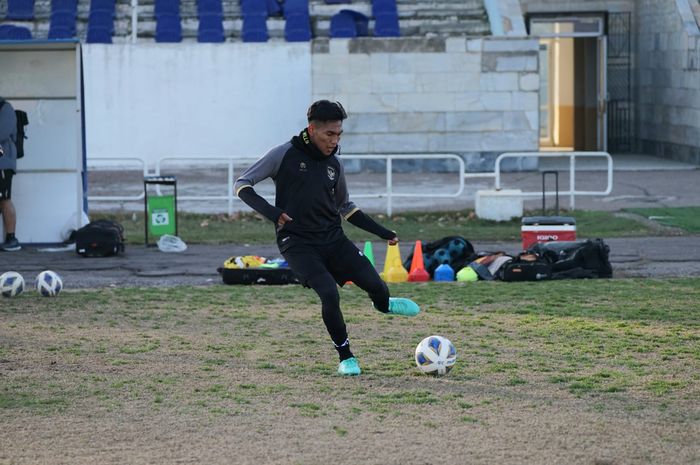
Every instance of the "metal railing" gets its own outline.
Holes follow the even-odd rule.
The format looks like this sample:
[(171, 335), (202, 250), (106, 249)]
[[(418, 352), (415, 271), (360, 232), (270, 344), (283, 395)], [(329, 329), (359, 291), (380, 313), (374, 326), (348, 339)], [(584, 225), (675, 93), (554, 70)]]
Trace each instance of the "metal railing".
[[(418, 198), (433, 197), (437, 198), (458, 197), (464, 192), (464, 177), (465, 164), (462, 158), (455, 154), (446, 153), (444, 154), (377, 154), (371, 155), (343, 154), (341, 159), (346, 160), (350, 159), (380, 161), (386, 159), (385, 174), (386, 183), (384, 191), (368, 193), (353, 192), (351, 198), (386, 198), (386, 211), (388, 216), (392, 216), (393, 208), (393, 199), (398, 198)], [(394, 187), (394, 160), (412, 160), (410, 159), (425, 160), (455, 160), (457, 168), (455, 171), (456, 175), (457, 187), (455, 191), (445, 192), (395, 192)], [(213, 200), (228, 201), (228, 215), (234, 212), (234, 202), (239, 200), (234, 191), (233, 186), (236, 178), (235, 168), (248, 165), (258, 158), (251, 157), (164, 157), (157, 161), (153, 175), (160, 176), (163, 164), (170, 162), (177, 162), (183, 165), (190, 164), (195, 160), (199, 166), (202, 162), (223, 163), (227, 164), (227, 191), (225, 195), (178, 195), (178, 199), (182, 201), (208, 201)], [(88, 159), (88, 165), (101, 164), (108, 164), (117, 162), (138, 163), (142, 168), (144, 176), (149, 176), (144, 160), (137, 157), (97, 157)], [(138, 201), (143, 200), (145, 195), (142, 190), (138, 196), (88, 196), (88, 201)], [(270, 196), (262, 196), (270, 200)]]
[[(343, 159), (350, 159), (371, 160), (386, 159), (386, 190), (380, 193), (364, 194), (353, 193), (352, 198), (379, 198), (386, 197), (387, 201), (387, 215), (392, 217), (392, 201), (394, 197), (417, 198), (433, 197), (440, 198), (457, 197), (461, 195), (464, 190), (464, 176), (465, 166), (464, 161), (459, 155), (446, 153), (444, 154), (379, 154), (367, 155), (345, 154), (341, 155)], [(393, 160), (408, 160), (410, 159), (417, 159), (426, 160), (439, 159), (456, 160), (458, 168), (457, 174), (458, 188), (456, 192), (448, 193), (444, 193), (428, 192), (422, 191), (418, 193), (398, 192), (393, 192)]]
[[(501, 190), (501, 163), (504, 159), (509, 158), (535, 157), (540, 158), (558, 158), (569, 157), (569, 190), (558, 193), (559, 195), (570, 195), (570, 206), (571, 210), (575, 210), (575, 195), (587, 196), (608, 195), (612, 192), (613, 178), (613, 165), (612, 158), (609, 153), (605, 152), (518, 152), (504, 153), (498, 156), (495, 163), (495, 190)], [(601, 191), (577, 191), (575, 187), (576, 158), (584, 158), (601, 157), (606, 159), (607, 163), (607, 185), (605, 190)], [(546, 192), (523, 192), (519, 195), (523, 197), (534, 197), (556, 195), (555, 191), (548, 191)]]

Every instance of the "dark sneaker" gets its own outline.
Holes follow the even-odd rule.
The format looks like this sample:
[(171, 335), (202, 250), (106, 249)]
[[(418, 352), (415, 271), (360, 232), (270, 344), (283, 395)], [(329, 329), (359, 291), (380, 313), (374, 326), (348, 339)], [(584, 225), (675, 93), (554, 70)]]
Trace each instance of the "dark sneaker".
[(14, 238), (7, 241), (0, 245), (0, 250), (10, 252), (18, 251), (21, 250), (21, 246), (19, 242), (16, 238)]
[(389, 313), (394, 314), (406, 316), (413, 316), (417, 315), (420, 311), (419, 307), (416, 303), (409, 299), (405, 298), (395, 298), (391, 297), (389, 303)]
[(345, 376), (356, 376), (361, 374), (361, 370), (358, 362), (355, 357), (351, 357), (351, 358), (344, 360), (339, 363), (338, 370), (338, 374)]

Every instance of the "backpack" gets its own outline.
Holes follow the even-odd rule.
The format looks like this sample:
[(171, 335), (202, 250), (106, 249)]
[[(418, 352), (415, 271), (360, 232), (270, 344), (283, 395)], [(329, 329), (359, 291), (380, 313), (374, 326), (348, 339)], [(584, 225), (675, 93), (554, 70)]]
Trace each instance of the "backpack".
[[(475, 258), (474, 249), (471, 243), (461, 236), (450, 236), (428, 243), (422, 242), (421, 244), (423, 253), (424, 267), (432, 278), (436, 268), (443, 263), (449, 264), (453, 270), (459, 270)], [(403, 264), (404, 268), (410, 270), (411, 263), (413, 256), (413, 251), (406, 259)]]
[[(23, 147), (24, 141), (27, 137), (25, 131), (25, 126), (29, 125), (27, 114), (25, 111), (19, 110), (15, 110), (15, 112), (17, 123), (17, 135), (16, 139), (15, 144), (17, 151), (16, 159), (24, 158), (24, 149)], [(5, 104), (5, 100), (0, 99), (0, 109)]]
[(542, 256), (552, 265), (552, 279), (591, 278), (612, 278), (612, 267), (609, 260), (609, 246), (601, 239), (581, 241), (555, 241), (535, 244), (527, 250)]
[(76, 248), (76, 252), (85, 257), (104, 257), (114, 255), (125, 251), (123, 229), (122, 225), (114, 221), (103, 219), (91, 222), (77, 230), (74, 234)]

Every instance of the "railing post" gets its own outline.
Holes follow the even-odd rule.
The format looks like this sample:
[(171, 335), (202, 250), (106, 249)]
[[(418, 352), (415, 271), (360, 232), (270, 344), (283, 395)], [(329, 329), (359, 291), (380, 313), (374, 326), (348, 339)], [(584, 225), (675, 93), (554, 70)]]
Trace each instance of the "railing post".
[(387, 183), (387, 216), (390, 217), (392, 216), (392, 188), (393, 176), (392, 157), (388, 155), (386, 167), (387, 171), (386, 177)]
[(572, 211), (575, 209), (575, 177), (576, 159), (576, 155), (572, 153), (570, 157), (570, 207)]
[(234, 183), (233, 179), (234, 169), (233, 167), (234, 163), (232, 157), (228, 161), (228, 174), (227, 178), (228, 188), (228, 214), (230, 217), (233, 213), (233, 206), (234, 194), (233, 189)]

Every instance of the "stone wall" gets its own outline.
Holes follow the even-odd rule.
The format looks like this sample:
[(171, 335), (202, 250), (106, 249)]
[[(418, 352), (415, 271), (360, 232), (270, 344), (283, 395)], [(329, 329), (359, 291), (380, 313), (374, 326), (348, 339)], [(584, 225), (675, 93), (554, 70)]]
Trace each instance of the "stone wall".
[[(538, 151), (538, 92), (539, 88), (537, 43), (535, 39), (487, 38), (462, 38), (345, 40), (315, 41), (312, 58), (312, 94), (314, 99), (326, 98), (341, 101), (351, 114), (344, 127), (343, 151), (347, 153), (455, 153), (463, 156), (470, 170), (492, 169), (495, 157), (503, 151)], [(533, 159), (525, 159), (525, 163), (532, 163)]]
[(639, 0), (637, 15), (638, 31), (638, 59), (637, 74), (639, 86), (638, 107), (640, 147), (644, 152), (700, 165), (700, 32), (691, 12), (687, 18), (678, 7), (688, 6), (687, 0)]

